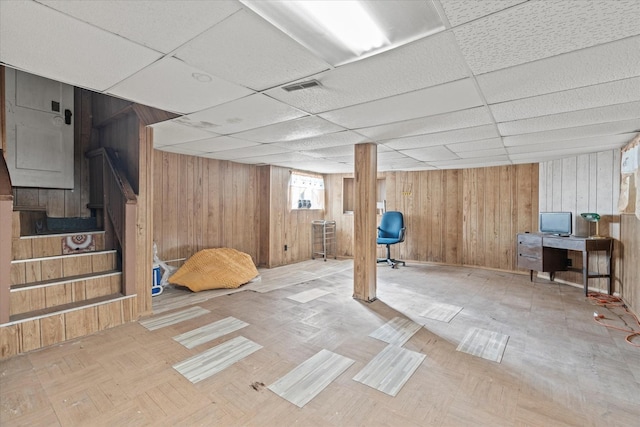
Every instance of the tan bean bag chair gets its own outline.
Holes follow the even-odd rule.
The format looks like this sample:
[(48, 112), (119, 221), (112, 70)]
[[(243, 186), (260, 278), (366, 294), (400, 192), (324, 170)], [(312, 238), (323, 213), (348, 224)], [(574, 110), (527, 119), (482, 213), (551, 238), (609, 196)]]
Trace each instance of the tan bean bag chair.
[(170, 283), (187, 287), (194, 292), (212, 289), (235, 289), (259, 275), (250, 255), (230, 248), (217, 248), (201, 250), (188, 259), (169, 279)]

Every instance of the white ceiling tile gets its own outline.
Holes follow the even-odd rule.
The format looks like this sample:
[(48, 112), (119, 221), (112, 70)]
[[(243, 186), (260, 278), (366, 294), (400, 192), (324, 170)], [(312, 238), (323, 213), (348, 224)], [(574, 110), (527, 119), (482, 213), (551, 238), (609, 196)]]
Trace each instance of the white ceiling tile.
[(501, 138), (492, 138), (488, 139), (477, 140), (461, 143), (447, 144), (446, 147), (455, 153), (463, 157), (461, 153), (472, 151), (495, 149), (501, 148), (504, 149), (504, 145)]
[(150, 49), (78, 20), (41, 4), (30, 1), (0, 1), (0, 62), (15, 68), (65, 83), (87, 88), (97, 91), (103, 91), (158, 59), (160, 54)]
[(399, 169), (403, 168), (416, 167), (424, 162), (408, 156), (403, 156), (401, 157), (386, 159), (380, 159), (377, 164), (379, 171), (388, 170)]
[(128, 39), (164, 53), (168, 53), (240, 9), (241, 5), (236, 1), (217, 0), (213, 2), (207, 1), (160, 1), (146, 0), (124, 1), (104, 1), (100, 0), (84, 1), (52, 0), (36, 0), (41, 3)]
[(466, 64), (457, 47), (453, 33), (441, 33), (365, 59), (348, 64), (312, 77), (320, 82), (322, 86), (304, 90), (288, 92), (279, 87), (266, 91), (268, 95), (308, 112), (319, 113), (432, 86), (468, 77)]
[(225, 136), (220, 136), (218, 137), (210, 138), (178, 144), (176, 146), (183, 149), (194, 150), (200, 151), (206, 153), (249, 147), (261, 145), (258, 143)]
[(408, 136), (419, 135), (456, 129), (471, 127), (493, 123), (488, 107), (477, 107), (464, 110), (409, 120), (377, 126), (362, 128), (358, 129), (357, 132), (370, 138), (373, 140), (380, 141)]
[(514, 146), (534, 144), (556, 141), (569, 140), (597, 136), (603, 136), (640, 131), (640, 118), (636, 119), (614, 122), (590, 125), (581, 127), (568, 128), (510, 136), (503, 138), (505, 146)]
[(511, 164), (511, 162), (506, 155), (502, 155), (498, 156), (493, 156), (486, 158), (481, 158), (461, 159), (453, 160), (433, 161), (428, 163), (440, 169), (456, 169), (471, 168), (484, 167), (499, 166)]
[(498, 122), (503, 122), (535, 117), (616, 104), (637, 101), (640, 93), (640, 77), (628, 79), (591, 86), (559, 92), (518, 100), (495, 104), (489, 106)]
[(235, 134), (239, 138), (260, 142), (267, 143), (298, 140), (336, 132), (344, 130), (344, 128), (329, 122), (319, 117), (314, 116), (310, 116), (271, 125)]
[(320, 72), (329, 68), (328, 64), (317, 58), (296, 42), (252, 12), (243, 9), (186, 44), (176, 51), (176, 56), (188, 63), (220, 77), (228, 81), (235, 82), (255, 90), (262, 90), (276, 86)]
[(486, 16), (526, 1), (527, 0), (439, 0), (452, 27)]
[(173, 120), (189, 126), (203, 127), (220, 134), (229, 134), (302, 117), (305, 113), (262, 94), (255, 94), (208, 109), (181, 117)]
[(196, 128), (182, 125), (173, 121), (166, 121), (152, 125), (153, 131), (153, 141), (154, 147), (158, 147), (166, 145), (172, 145), (185, 142), (210, 138), (217, 134)]
[(423, 162), (418, 162), (415, 166), (409, 167), (401, 167), (394, 170), (403, 171), (421, 171), (431, 170), (435, 170), (439, 169), (435, 167)]
[(604, 43), (640, 34), (638, 19), (640, 15), (640, 2), (634, 1), (543, 0), (545, 1), (530, 1), (519, 6), (477, 20), (453, 29), (462, 51), (474, 74), (480, 74)]
[(344, 145), (340, 146), (303, 151), (307, 155), (316, 158), (330, 158), (351, 156), (352, 158), (354, 155), (354, 145)]
[(329, 159), (325, 160), (329, 160), (341, 163), (348, 164), (353, 166), (355, 162), (355, 157), (352, 153), (352, 155), (345, 156), (333, 157)]
[(437, 146), (433, 147), (406, 150), (400, 151), (404, 154), (417, 160), (430, 162), (434, 161), (458, 159), (460, 157), (443, 146)]
[(483, 103), (471, 78), (458, 81), (416, 91), (324, 113), (319, 116), (338, 124), (352, 129), (373, 126), (444, 113), (480, 106)]
[(478, 76), (477, 81), (485, 97), (490, 104), (565, 90), (633, 77), (640, 76), (640, 61), (638, 57), (640, 50), (640, 36), (626, 39), (564, 54)]
[(204, 154), (202, 151), (187, 149), (188, 148), (183, 148), (178, 145), (170, 145), (166, 146), (163, 146), (155, 148), (161, 151), (170, 152), (180, 154), (184, 154), (189, 155), (196, 156)]
[(308, 138), (290, 141), (276, 142), (274, 144), (293, 150), (301, 151), (310, 150), (347, 145), (351, 145), (369, 141), (369, 139), (352, 131), (342, 131)]
[(296, 152), (285, 152), (281, 153), (269, 155), (250, 157), (237, 160), (246, 163), (254, 163), (277, 164), (287, 162), (307, 162), (316, 161), (317, 159), (313, 157), (300, 153)]
[(507, 147), (507, 151), (510, 155), (526, 153), (547, 153), (571, 149), (593, 151), (593, 148), (608, 147), (614, 146), (621, 147), (635, 137), (636, 133), (602, 136), (582, 138), (578, 139), (557, 141), (535, 144)]
[(215, 158), (225, 160), (238, 160), (238, 159), (277, 154), (289, 152), (291, 151), (284, 148), (269, 144), (262, 144), (248, 147), (232, 149), (222, 151), (218, 151), (204, 154), (203, 157)]
[(485, 125), (481, 126), (461, 129), (415, 136), (384, 141), (384, 145), (391, 148), (401, 150), (430, 146), (450, 144), (459, 142), (472, 141), (497, 137), (499, 136), (495, 125)]
[(616, 143), (608, 143), (596, 146), (581, 146), (566, 148), (558, 148), (552, 151), (545, 151), (530, 153), (513, 153), (509, 154), (509, 158), (515, 163), (519, 163), (523, 162), (528, 163), (536, 163), (559, 159), (566, 157), (575, 156), (580, 154), (584, 154), (608, 151), (609, 150), (621, 148), (624, 144)]
[(482, 149), (475, 151), (465, 151), (456, 153), (460, 158), (467, 159), (474, 159), (479, 161), (479, 158), (495, 158), (499, 156), (506, 156), (507, 152), (505, 148), (501, 146), (501, 148), (486, 149)]
[(555, 129), (583, 126), (599, 123), (603, 123), (636, 118), (640, 117), (640, 101), (633, 102), (581, 110), (558, 114), (527, 119), (498, 123), (499, 132), (503, 135), (515, 135)]
[(279, 162), (277, 166), (290, 168), (301, 171), (309, 171), (323, 174), (334, 173), (353, 173), (354, 169), (353, 165), (349, 165), (329, 160), (315, 159), (314, 161), (302, 162)]
[(131, 100), (168, 111), (184, 114), (195, 112), (252, 94), (252, 91), (242, 86), (227, 82), (214, 76), (211, 76), (172, 57), (165, 57), (121, 82), (110, 89), (108, 93), (122, 98)]

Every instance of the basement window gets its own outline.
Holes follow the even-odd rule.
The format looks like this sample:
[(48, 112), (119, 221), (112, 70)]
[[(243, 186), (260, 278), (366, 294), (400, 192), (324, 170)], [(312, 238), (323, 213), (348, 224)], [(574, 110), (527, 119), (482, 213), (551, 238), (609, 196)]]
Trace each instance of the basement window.
[(325, 192), (324, 179), (322, 175), (293, 171), (292, 170), (289, 182), (289, 206), (291, 210), (305, 209), (324, 210), (324, 194)]

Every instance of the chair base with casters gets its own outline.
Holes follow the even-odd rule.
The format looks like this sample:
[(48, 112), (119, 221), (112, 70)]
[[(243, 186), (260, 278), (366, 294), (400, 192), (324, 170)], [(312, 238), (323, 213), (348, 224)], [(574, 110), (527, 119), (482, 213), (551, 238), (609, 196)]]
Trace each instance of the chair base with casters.
[(382, 217), (380, 225), (378, 228), (378, 235), (376, 243), (382, 245), (386, 245), (386, 258), (377, 259), (377, 263), (381, 263), (385, 262), (393, 268), (397, 268), (398, 264), (406, 265), (405, 261), (395, 259), (391, 258), (390, 249), (391, 245), (400, 243), (404, 241), (406, 229), (404, 225), (403, 215), (401, 212), (393, 211), (386, 211)]
[(403, 266), (407, 266), (406, 265), (405, 261), (401, 260), (398, 260), (391, 258), (390, 251), (390, 244), (386, 244), (387, 253), (386, 258), (379, 258), (377, 259), (377, 263), (386, 263), (392, 267), (393, 268), (397, 268), (398, 264), (402, 264)]

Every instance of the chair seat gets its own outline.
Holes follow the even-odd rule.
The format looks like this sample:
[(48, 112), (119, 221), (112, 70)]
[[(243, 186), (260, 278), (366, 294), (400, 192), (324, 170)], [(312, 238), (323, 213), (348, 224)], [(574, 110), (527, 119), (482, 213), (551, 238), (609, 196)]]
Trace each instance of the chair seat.
[(399, 243), (399, 239), (397, 238), (379, 238), (381, 237), (377, 238), (377, 244), (382, 244), (386, 245), (387, 244), (394, 244)]

